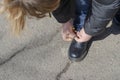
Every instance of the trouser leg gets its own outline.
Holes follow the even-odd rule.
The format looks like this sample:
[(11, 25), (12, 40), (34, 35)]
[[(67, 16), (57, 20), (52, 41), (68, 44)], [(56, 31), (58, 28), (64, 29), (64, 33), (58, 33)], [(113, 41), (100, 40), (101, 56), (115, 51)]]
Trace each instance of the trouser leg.
[(54, 12), (53, 10), (53, 15), (59, 23), (65, 23), (70, 20), (70, 19), (75, 17), (75, 0), (61, 0), (60, 5)]
[(96, 36), (102, 33), (105, 29), (110, 20), (112, 20), (113, 16), (114, 17), (120, 6), (120, 0), (92, 0), (92, 14), (89, 18), (85, 24), (85, 25), (84, 29), (86, 33), (92, 36)]

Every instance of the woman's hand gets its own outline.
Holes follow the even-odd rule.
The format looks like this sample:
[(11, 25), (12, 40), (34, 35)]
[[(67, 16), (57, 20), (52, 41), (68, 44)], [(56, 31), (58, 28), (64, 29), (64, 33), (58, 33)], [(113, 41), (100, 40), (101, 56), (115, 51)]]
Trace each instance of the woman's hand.
[(93, 37), (85, 33), (85, 32), (83, 27), (80, 32), (77, 32), (77, 36), (75, 38), (76, 41), (79, 42), (84, 42), (88, 41)]
[(76, 35), (73, 29), (73, 27), (72, 22), (71, 24), (69, 20), (67, 23), (63, 24), (62, 29), (62, 37), (64, 41), (72, 41), (72, 40)]

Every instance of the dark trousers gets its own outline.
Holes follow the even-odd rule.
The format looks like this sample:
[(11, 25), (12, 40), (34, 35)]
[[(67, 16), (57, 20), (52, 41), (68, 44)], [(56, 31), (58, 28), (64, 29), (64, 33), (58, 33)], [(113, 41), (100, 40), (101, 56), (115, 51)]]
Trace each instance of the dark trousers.
[(59, 23), (65, 23), (70, 20), (70, 19), (75, 17), (75, 0), (61, 0), (59, 7), (54, 11), (53, 12), (52, 11), (53, 15)]
[(119, 11), (118, 11), (120, 8), (120, 0), (92, 0), (92, 9), (91, 7), (92, 11), (91, 13), (92, 13), (89, 17), (89, 18), (85, 24), (84, 29), (86, 33), (92, 36), (96, 36), (99, 35), (105, 31), (107, 24), (115, 17), (115, 13), (118, 17), (117, 13), (118, 15), (119, 13)]
[[(100, 34), (105, 30), (106, 26), (112, 18), (116, 16), (118, 17), (119, 15), (120, 10), (119, 12), (118, 10), (120, 7), (120, 0), (92, 0), (92, 3), (91, 14), (85, 23), (84, 28), (85, 32), (90, 35), (92, 36), (96, 36)], [(61, 0), (61, 2), (59, 8), (54, 11), (53, 12), (54, 17), (56, 18), (58, 22), (63, 23), (64, 23), (71, 19), (72, 18), (76, 18), (74, 17), (78, 14), (75, 14), (75, 4), (76, 6), (75, 1), (77, 0)]]

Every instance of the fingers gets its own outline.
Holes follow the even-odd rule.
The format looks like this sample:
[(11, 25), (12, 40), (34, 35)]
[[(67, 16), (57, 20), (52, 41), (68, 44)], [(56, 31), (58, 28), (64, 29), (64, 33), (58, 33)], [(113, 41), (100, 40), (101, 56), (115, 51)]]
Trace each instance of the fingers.
[(76, 36), (73, 34), (64, 34), (63, 32), (62, 37), (64, 41), (72, 41), (72, 39)]
[(70, 22), (66, 22), (68, 23), (63, 24), (62, 29), (62, 37), (64, 41), (72, 41), (73, 39), (76, 35), (73, 30), (73, 26)]
[(72, 41), (72, 39), (77, 35), (72, 31), (66, 30), (68, 31), (62, 31), (62, 37), (64, 41)]
[(68, 35), (68, 37), (73, 39), (76, 35), (73, 33), (72, 33)]
[(62, 40), (67, 41), (69, 41), (67, 42), (74, 40), (70, 38), (66, 38)]
[(75, 37), (75, 40), (79, 42), (84, 42), (88, 41), (93, 37), (85, 33), (84, 29), (83, 29), (79, 32), (77, 32), (77, 37)]
[(77, 33), (77, 35), (74, 39), (78, 42), (82, 42), (82, 35), (78, 35)]
[(63, 35), (63, 40), (66, 41), (72, 41), (72, 38), (68, 37), (67, 35)]

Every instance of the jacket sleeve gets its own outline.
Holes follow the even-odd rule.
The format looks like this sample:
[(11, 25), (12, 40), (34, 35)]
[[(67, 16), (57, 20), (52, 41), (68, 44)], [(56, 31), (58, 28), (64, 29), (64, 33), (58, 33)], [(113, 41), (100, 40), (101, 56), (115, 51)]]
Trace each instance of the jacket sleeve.
[[(105, 3), (105, 0), (97, 0), (99, 1), (95, 0), (92, 0), (92, 7), (91, 14), (85, 24), (84, 28), (86, 33), (92, 36), (95, 36), (100, 34), (105, 30), (106, 26), (112, 18), (113, 18), (120, 7), (120, 0), (114, 0), (108, 4)], [(110, 0), (107, 0), (108, 3)]]

